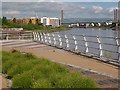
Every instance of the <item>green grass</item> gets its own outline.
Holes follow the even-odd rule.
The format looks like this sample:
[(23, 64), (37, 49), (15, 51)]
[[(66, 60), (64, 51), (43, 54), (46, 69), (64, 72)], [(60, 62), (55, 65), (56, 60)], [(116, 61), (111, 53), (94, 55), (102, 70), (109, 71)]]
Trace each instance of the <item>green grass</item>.
[(70, 30), (72, 29), (67, 26), (61, 26), (59, 27), (44, 27), (40, 30), (38, 30), (38, 31), (46, 33), (57, 32), (68, 30)]
[(13, 88), (97, 88), (97, 85), (95, 81), (90, 78), (84, 76), (77, 72), (74, 72), (69, 70), (64, 66), (60, 64), (54, 63), (47, 59), (41, 58), (37, 58), (31, 54), (22, 54), (19, 52), (4, 52), (3, 50), (2, 55), (3, 53), (2, 60), (3, 68), (2, 73), (7, 75), (8, 78), (12, 79), (13, 82), (12, 87)]

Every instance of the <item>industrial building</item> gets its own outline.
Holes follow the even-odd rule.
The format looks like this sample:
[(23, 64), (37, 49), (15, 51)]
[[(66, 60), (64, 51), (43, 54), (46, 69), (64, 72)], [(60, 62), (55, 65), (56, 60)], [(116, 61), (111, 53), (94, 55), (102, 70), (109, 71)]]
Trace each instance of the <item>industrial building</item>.
[[(30, 18), (22, 18), (16, 19), (16, 22), (20, 22), (23, 23), (28, 24), (31, 18), (32, 24), (36, 24), (37, 20), (39, 21), (37, 22), (41, 22), (40, 18), (32, 17)], [(9, 20), (12, 21), (14, 19)]]
[(48, 26), (59, 27), (60, 25), (60, 23), (59, 18), (54, 18), (42, 17), (41, 20), (41, 24), (42, 22), (44, 26)]
[(118, 21), (118, 9), (114, 9), (114, 22), (117, 23)]

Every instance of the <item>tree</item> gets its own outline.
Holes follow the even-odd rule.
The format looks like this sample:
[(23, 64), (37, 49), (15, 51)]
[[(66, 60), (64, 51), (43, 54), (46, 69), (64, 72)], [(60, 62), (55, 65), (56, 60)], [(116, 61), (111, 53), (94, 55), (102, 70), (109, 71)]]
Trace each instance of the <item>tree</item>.
[(13, 18), (13, 23), (16, 23), (16, 18)]
[(39, 24), (39, 20), (37, 18), (36, 20), (36, 24), (38, 25)]
[(28, 24), (32, 24), (32, 20), (30, 19)]
[(120, 26), (120, 23), (118, 23), (118, 26)]
[(2, 25), (6, 25), (7, 23), (7, 18), (4, 16), (3, 15), (2, 21)]

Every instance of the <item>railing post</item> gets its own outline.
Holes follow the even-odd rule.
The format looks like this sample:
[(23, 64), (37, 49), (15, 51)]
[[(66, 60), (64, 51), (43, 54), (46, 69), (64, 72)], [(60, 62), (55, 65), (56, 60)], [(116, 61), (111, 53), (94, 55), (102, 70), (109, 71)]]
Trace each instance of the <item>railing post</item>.
[(67, 46), (66, 44), (66, 49), (70, 48), (69, 47), (69, 43), (67, 35), (65, 35), (66, 42)]
[(43, 43), (45, 43), (45, 33), (43, 33)]
[(41, 43), (43, 43), (43, 37), (42, 33), (40, 33), (41, 39)]
[(86, 51), (86, 54), (89, 53), (88, 45), (85, 35), (83, 33), (83, 37), (85, 42)]
[(38, 38), (37, 32), (36, 33), (36, 42)]
[(100, 57), (102, 57), (103, 56), (102, 45), (99, 37), (97, 35), (97, 39), (99, 44), (100, 53)]
[(9, 34), (7, 32), (7, 37), (6, 37), (8, 41), (9, 37)]
[(45, 42), (47, 45), (47, 34), (45, 34)]
[(35, 42), (37, 39), (37, 33), (35, 31)]
[(38, 31), (37, 34), (37, 40), (39, 43), (40, 36)]
[(119, 48), (118, 51), (118, 58), (120, 64), (120, 46), (117, 48)]
[(49, 44), (49, 34), (48, 32), (46, 36), (47, 42), (46, 44)]
[(61, 37), (58, 33), (59, 41), (60, 44), (59, 45), (60, 48), (62, 46), (62, 42)]
[(35, 39), (34, 39), (36, 42), (36, 32), (34, 32)]
[(19, 34), (19, 39), (20, 41), (21, 37)]
[(32, 31), (33, 40), (34, 42), (35, 38), (34, 31), (33, 33)]
[(78, 48), (77, 44), (77, 41), (75, 36), (73, 36), (74, 41), (75, 45), (75, 50), (76, 52)]
[(38, 40), (40, 43), (40, 33), (38, 31)]
[(51, 45), (51, 37), (49, 33), (49, 45)]
[(36, 41), (38, 41), (38, 32), (36, 32)]
[(52, 34), (54, 42), (53, 44), (55, 47), (56, 41), (55, 36), (56, 35)]
[(49, 34), (48, 32), (46, 36), (47, 38), (47, 44), (49, 44)]
[(46, 35), (47, 34), (43, 33), (44, 39), (43, 41), (46, 45), (46, 39), (47, 41)]
[(115, 38), (118, 49), (118, 60), (120, 63), (120, 45), (117, 37)]

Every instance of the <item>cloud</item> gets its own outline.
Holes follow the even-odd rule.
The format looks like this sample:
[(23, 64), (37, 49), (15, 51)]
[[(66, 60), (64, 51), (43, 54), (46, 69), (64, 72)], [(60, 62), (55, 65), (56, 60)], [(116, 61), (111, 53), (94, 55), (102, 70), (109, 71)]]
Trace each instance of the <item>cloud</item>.
[[(92, 18), (96, 17), (100, 18), (109, 17), (113, 17), (112, 15), (112, 11), (110, 12), (108, 11), (112, 10), (111, 8), (116, 6), (103, 7), (106, 6), (106, 3), (102, 3), (103, 5), (104, 6), (98, 5), (97, 5), (94, 3), (85, 3), (71, 2), (73, 3), (69, 2), (53, 2), (56, 0), (48, 0), (52, 2), (3, 2), (2, 8), (2, 12), (4, 16), (11, 17), (11, 16), (18, 17), (34, 17), (36, 14), (37, 13), (39, 17), (47, 16), (48, 17), (56, 17), (60, 18), (60, 12), (63, 8), (64, 12), (64, 17), (67, 18), (90, 18), (88, 17)], [(108, 5), (111, 3), (107, 3)], [(39, 0), (42, 1), (44, 0)]]
[(95, 12), (96, 13), (101, 13), (99, 12), (103, 11), (103, 7), (99, 6), (92, 6), (92, 8)]
[(20, 14), (20, 12), (18, 11), (6, 11), (5, 14), (12, 14), (12, 15), (16, 14)]
[(79, 8), (85, 10), (87, 8), (83, 6), (82, 6)]
[(111, 13), (115, 10), (113, 9), (118, 9), (118, 7), (110, 7), (112, 8), (107, 8), (108, 12)]

